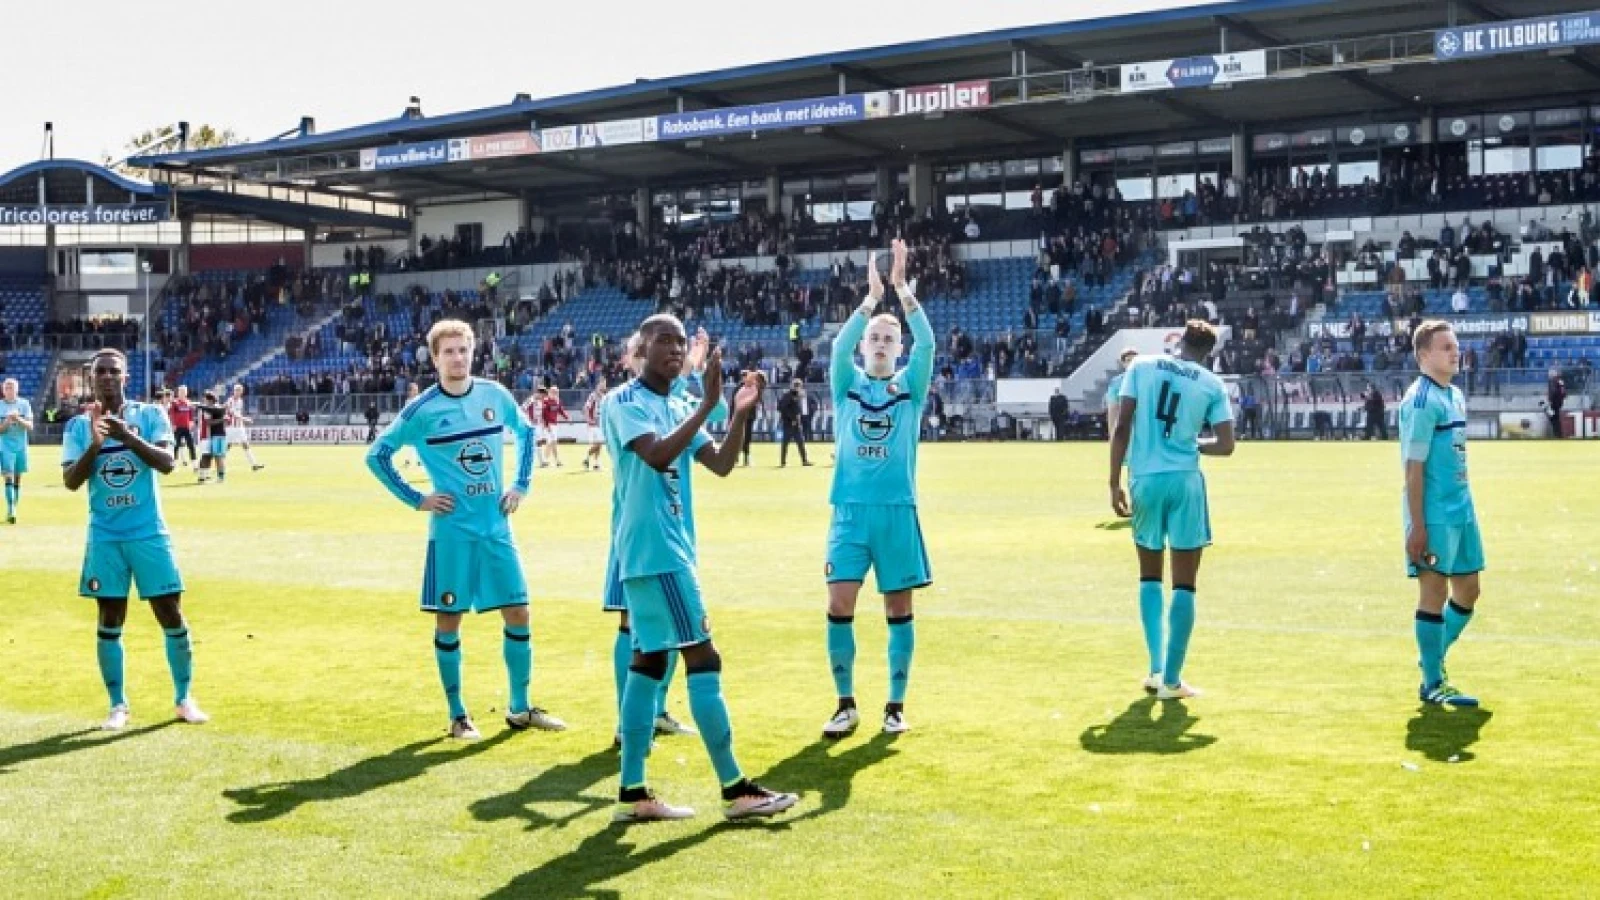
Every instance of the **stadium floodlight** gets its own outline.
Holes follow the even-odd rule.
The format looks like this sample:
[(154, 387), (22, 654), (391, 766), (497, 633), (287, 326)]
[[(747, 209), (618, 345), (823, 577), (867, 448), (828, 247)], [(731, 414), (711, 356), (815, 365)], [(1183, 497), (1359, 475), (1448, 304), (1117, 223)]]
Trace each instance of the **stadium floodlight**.
[(144, 278), (144, 291), (145, 305), (143, 317), (144, 344), (142, 349), (145, 380), (144, 400), (149, 403), (152, 398), (152, 373), (153, 367), (151, 363), (151, 296), (150, 285), (152, 266), (149, 258), (145, 257), (140, 260), (139, 266)]

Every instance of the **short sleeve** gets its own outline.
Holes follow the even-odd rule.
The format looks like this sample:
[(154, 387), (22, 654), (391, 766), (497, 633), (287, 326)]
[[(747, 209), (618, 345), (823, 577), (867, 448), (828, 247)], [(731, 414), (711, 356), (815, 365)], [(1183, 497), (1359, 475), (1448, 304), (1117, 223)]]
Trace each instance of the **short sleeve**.
[(713, 440), (705, 428), (701, 427), (696, 433), (691, 440), (688, 451), (692, 459), (703, 448), (713, 443)]
[(144, 424), (144, 438), (146, 442), (154, 445), (165, 444), (172, 444), (175, 439), (170, 421), (164, 409), (159, 406), (147, 405), (143, 408)]
[(86, 420), (80, 416), (69, 421), (65, 430), (63, 439), (62, 466), (68, 467), (74, 464), (82, 457), (87, 447)]
[(605, 413), (604, 427), (607, 434), (614, 437), (622, 447), (630, 449), (633, 442), (642, 436), (657, 434), (658, 428), (646, 409), (637, 403), (621, 402), (608, 403)]
[(1212, 427), (1225, 423), (1231, 423), (1234, 419), (1231, 402), (1228, 395), (1227, 386), (1219, 381), (1213, 381), (1213, 393), (1207, 414), (1207, 420)]
[(1140, 373), (1143, 368), (1135, 363), (1122, 375), (1118, 390), (1118, 399), (1132, 399), (1137, 400), (1137, 388), (1141, 380)]
[(1436, 405), (1425, 400), (1420, 406), (1413, 406), (1408, 415), (1401, 415), (1401, 430), (1400, 439), (1403, 451), (1403, 457), (1406, 461), (1425, 462), (1429, 458), (1437, 418)]

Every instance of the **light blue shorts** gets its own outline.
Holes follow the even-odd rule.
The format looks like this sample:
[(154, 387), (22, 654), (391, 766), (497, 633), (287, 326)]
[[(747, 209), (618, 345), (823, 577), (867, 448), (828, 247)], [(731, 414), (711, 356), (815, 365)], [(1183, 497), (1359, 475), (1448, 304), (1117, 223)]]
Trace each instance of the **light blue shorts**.
[(1130, 482), (1134, 539), (1136, 545), (1144, 550), (1161, 551), (1169, 547), (1175, 551), (1191, 551), (1205, 548), (1212, 542), (1207, 495), (1203, 475), (1198, 471), (1156, 473), (1132, 478)]
[(225, 436), (215, 436), (208, 439), (208, 452), (215, 458), (225, 458), (227, 453), (227, 441)]
[(891, 505), (842, 504), (834, 507), (828, 538), (825, 577), (827, 582), (864, 582), (869, 569), (875, 573), (878, 590), (883, 594), (926, 587), (932, 583), (933, 577), (915, 506)]
[(1428, 526), (1428, 552), (1434, 561), (1421, 567), (1407, 561), (1408, 576), (1414, 578), (1419, 576), (1419, 569), (1436, 572), (1443, 575), (1453, 577), (1470, 575), (1482, 571), (1486, 566), (1484, 550), (1478, 524), (1474, 521), (1468, 524), (1454, 525), (1433, 524)]
[(430, 613), (447, 613), (484, 612), (503, 608), (529, 605), (529, 594), (516, 545), (510, 538), (481, 540), (431, 539), (427, 546), (420, 610)]
[(0, 448), (0, 474), (9, 475), (18, 475), (27, 473), (29, 469), (28, 451), (26, 445), (16, 449), (8, 449)]
[(177, 564), (170, 537), (164, 535), (133, 541), (90, 541), (86, 547), (79, 588), (80, 596), (101, 599), (127, 599), (130, 595), (130, 586), (136, 586), (141, 600), (183, 593), (184, 586)]
[(604, 612), (627, 612), (628, 608), (622, 580), (620, 574), (620, 568), (613, 550), (608, 553), (602, 608)]
[(692, 569), (628, 579), (622, 582), (634, 648), (641, 653), (654, 653), (703, 643), (711, 639), (710, 628), (696, 574)]

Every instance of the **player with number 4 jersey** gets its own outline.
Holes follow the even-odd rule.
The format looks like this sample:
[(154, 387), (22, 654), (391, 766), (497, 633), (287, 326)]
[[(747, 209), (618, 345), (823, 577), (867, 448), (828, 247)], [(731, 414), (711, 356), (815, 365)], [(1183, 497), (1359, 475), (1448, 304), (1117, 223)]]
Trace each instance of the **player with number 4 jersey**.
[[(1203, 550), (1211, 543), (1209, 504), (1198, 456), (1229, 456), (1235, 447), (1231, 407), (1224, 384), (1203, 364), (1216, 345), (1217, 333), (1207, 322), (1189, 321), (1176, 357), (1140, 357), (1132, 363), (1119, 386), (1119, 409), (1111, 443), (1110, 486), (1112, 509), (1120, 516), (1131, 516), (1140, 570), (1139, 604), (1149, 662), (1143, 688), (1163, 700), (1196, 697), (1200, 691), (1182, 682), (1181, 675), (1195, 618), (1196, 578)], [(1171, 549), (1173, 588), (1164, 637), (1162, 620), (1164, 551)], [(1132, 506), (1120, 483), (1124, 460), (1128, 469)], [(1200, 438), (1207, 426), (1216, 433), (1213, 439)]]

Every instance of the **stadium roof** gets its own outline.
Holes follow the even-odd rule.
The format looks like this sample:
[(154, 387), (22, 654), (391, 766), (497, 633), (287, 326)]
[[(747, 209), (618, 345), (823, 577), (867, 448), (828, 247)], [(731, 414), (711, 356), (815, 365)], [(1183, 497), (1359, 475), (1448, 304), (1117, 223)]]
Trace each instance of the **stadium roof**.
[[(91, 180), (93, 184), (93, 198), (97, 203), (107, 204), (162, 200), (171, 192), (168, 186), (128, 178), (114, 171), (86, 161), (70, 159), (46, 159), (27, 164), (0, 175), (0, 202), (28, 204), (84, 204), (89, 202)], [(39, 193), (41, 178), (44, 185), (44, 194)]]
[[(591, 194), (640, 186), (731, 181), (786, 171), (864, 168), (880, 162), (1058, 154), (1067, 144), (1224, 135), (1241, 126), (1256, 128), (1319, 120), (1362, 121), (1396, 116), (1408, 119), (1502, 105), (1583, 102), (1600, 90), (1600, 65), (1580, 47), (1434, 64), (1383, 66), (1380, 40), (1371, 66), (1309, 75), (1289, 85), (1277, 78), (1217, 88), (1095, 95), (1092, 102), (1018, 102), (943, 116), (900, 116), (856, 123), (643, 143), (403, 169), (363, 171), (355, 156), (363, 151), (392, 145), (807, 98), (981, 79), (996, 79), (1220, 52), (1257, 49), (1318, 45), (1355, 39), (1426, 35), (1449, 24), (1451, 4), (1441, 0), (1401, 4), (1388, 0), (1239, 0), (1228, 2), (861, 49), (638, 83), (544, 99), (519, 98), (505, 105), (433, 117), (411, 115), (337, 131), (231, 147), (140, 157), (133, 165), (172, 173), (201, 170), (265, 181), (295, 180), (413, 200), (468, 194), (543, 196)], [(1584, 11), (1593, 0), (1455, 1), (1459, 24)]]

